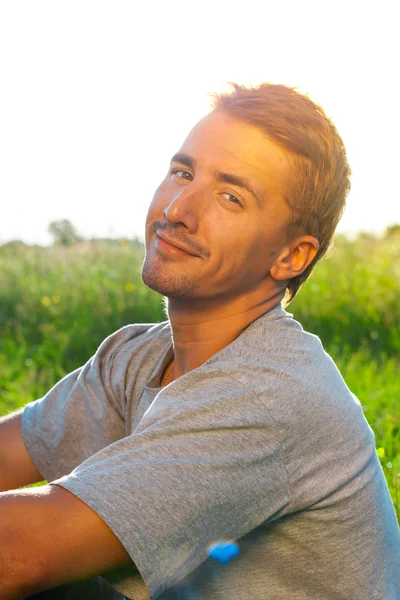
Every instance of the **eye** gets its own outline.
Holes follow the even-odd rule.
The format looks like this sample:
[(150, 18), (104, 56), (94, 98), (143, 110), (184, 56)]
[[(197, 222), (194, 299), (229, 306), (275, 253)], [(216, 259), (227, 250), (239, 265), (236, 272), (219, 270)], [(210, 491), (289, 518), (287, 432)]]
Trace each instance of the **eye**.
[(188, 172), (184, 170), (179, 168), (176, 168), (171, 170), (171, 175), (177, 175), (179, 178), (187, 180), (191, 180), (192, 179), (192, 175)]
[(228, 200), (233, 203), (237, 204), (240, 206), (242, 206), (242, 204), (238, 198), (233, 195), (229, 193), (224, 193), (223, 196), (228, 196)]

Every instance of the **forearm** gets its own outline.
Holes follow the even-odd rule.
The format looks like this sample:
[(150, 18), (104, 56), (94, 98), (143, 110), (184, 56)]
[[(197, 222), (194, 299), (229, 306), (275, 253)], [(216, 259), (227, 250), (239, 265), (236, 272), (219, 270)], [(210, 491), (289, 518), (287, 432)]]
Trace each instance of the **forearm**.
[(14, 571), (8, 567), (7, 556), (3, 563), (3, 552), (1, 552), (0, 561), (0, 600), (5, 600), (24, 599), (42, 591), (40, 587), (31, 584), (24, 580), (24, 578), (20, 578), (20, 574), (18, 571)]
[(24, 536), (24, 530), (29, 527), (29, 516), (23, 508), (22, 504), (24, 492), (20, 491), (0, 493), (0, 600), (24, 599), (40, 591), (36, 583), (40, 579), (37, 575), (37, 563), (36, 558), (29, 550), (29, 535)]
[(18, 589), (12, 588), (6, 587), (1, 581), (0, 584), (0, 600), (23, 600), (36, 593), (26, 589), (16, 590)]

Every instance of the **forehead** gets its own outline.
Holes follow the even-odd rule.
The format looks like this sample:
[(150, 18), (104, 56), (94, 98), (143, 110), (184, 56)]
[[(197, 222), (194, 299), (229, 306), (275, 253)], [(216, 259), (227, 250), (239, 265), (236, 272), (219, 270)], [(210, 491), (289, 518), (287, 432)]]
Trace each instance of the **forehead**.
[(261, 182), (268, 183), (269, 187), (277, 185), (278, 189), (282, 189), (280, 184), (287, 174), (289, 167), (288, 156), (285, 150), (269, 138), (260, 128), (234, 118), (222, 112), (212, 112), (198, 122), (188, 135), (181, 148), (181, 152), (188, 155), (205, 168), (225, 170), (229, 168), (239, 174), (252, 176)]

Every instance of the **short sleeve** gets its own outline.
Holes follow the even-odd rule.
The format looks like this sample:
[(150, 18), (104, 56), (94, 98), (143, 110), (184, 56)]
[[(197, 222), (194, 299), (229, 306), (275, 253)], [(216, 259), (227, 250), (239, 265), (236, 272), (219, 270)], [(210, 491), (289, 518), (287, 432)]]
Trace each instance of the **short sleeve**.
[(202, 379), (201, 368), (185, 375), (165, 388), (158, 394), (133, 434), (112, 444), (87, 460), (68, 475), (52, 483), (66, 488), (91, 507), (107, 524), (125, 547), (153, 598), (180, 581), (207, 559), (209, 546), (218, 540), (237, 540), (267, 520), (278, 517), (290, 500), (290, 489), (275, 425), (264, 407), (250, 391), (217, 369), (210, 370)]
[(49, 482), (72, 471), (75, 467), (100, 450), (126, 435), (124, 419), (124, 398), (122, 393), (117, 394), (112, 384), (113, 369), (120, 350), (128, 340), (137, 334), (135, 324), (122, 328), (105, 339), (93, 357), (82, 367), (77, 369), (63, 378), (43, 397), (26, 405), (22, 414), (22, 436), (29, 454), (42, 475)]

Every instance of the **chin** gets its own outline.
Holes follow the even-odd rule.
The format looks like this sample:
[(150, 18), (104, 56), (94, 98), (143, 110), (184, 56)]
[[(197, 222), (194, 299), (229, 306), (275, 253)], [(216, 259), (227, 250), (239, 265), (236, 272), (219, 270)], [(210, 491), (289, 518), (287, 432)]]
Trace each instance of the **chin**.
[(193, 279), (186, 276), (179, 276), (165, 273), (160, 273), (160, 269), (144, 262), (142, 269), (142, 282), (149, 288), (168, 298), (193, 298), (195, 294), (196, 283)]

